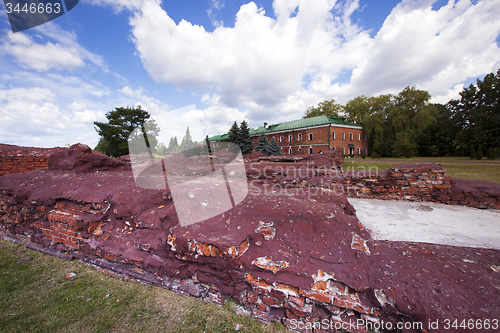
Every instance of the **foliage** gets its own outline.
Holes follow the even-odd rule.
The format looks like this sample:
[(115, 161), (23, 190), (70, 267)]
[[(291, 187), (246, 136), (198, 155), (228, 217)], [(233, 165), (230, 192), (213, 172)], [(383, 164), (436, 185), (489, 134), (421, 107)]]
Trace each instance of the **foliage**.
[(256, 144), (255, 150), (267, 154), (268, 150), (268, 147), (270, 144), (266, 136), (262, 133), (257, 142), (257, 146)]
[(250, 154), (253, 150), (253, 142), (250, 137), (249, 130), (249, 128), (246, 121), (244, 119), (240, 125), (237, 135), (238, 135), (238, 139), (237, 140), (239, 145), (241, 149), (242, 154), (245, 155)]
[(483, 147), (479, 146), (478, 150), (475, 155), (475, 158), (478, 160), (482, 160), (483, 156), (482, 148)]
[(469, 157), (471, 159), (475, 159), (476, 157), (476, 153), (473, 145), (471, 145)]
[(327, 116), (334, 115), (335, 117), (339, 117), (339, 115), (343, 108), (340, 104), (336, 103), (335, 99), (329, 99), (331, 100), (326, 100), (319, 103), (316, 107), (312, 107), (312, 106), (307, 109), (303, 118), (310, 118), (319, 116), (323, 115)]
[[(125, 107), (118, 107), (106, 114), (106, 118), (108, 119), (108, 123), (98, 122), (94, 122), (96, 130), (103, 140), (100, 141), (96, 149), (110, 156), (118, 157), (129, 153), (129, 141), (134, 142), (145, 140), (147, 145), (151, 151), (156, 147), (157, 143), (156, 138), (160, 130), (154, 119), (149, 121), (150, 115), (147, 111), (143, 110), (138, 106), (137, 108)], [(140, 135), (133, 131), (137, 128), (140, 128)]]
[(443, 156), (452, 156), (455, 152), (455, 139), (459, 132), (457, 127), (453, 118), (453, 105), (449, 103), (445, 104), (434, 104), (436, 110), (431, 123), (416, 139), (418, 155), (421, 156), (428, 156), (432, 157)]
[(167, 150), (167, 149), (164, 143), (159, 143), (158, 145), (157, 143), (156, 152), (155, 150), (156, 155), (160, 156), (164, 156)]
[(274, 136), (267, 148), (265, 153), (268, 155), (277, 155), (282, 154), (282, 149), (275, 140)]
[(176, 135), (175, 137), (171, 137), (170, 140), (169, 145), (167, 149), (167, 152), (176, 153), (179, 151), (179, 146)]
[(382, 95), (374, 97), (359, 96), (347, 102), (344, 108), (347, 121), (358, 123), (362, 125), (368, 137), (368, 149), (387, 157), (391, 156), (398, 157), (403, 156), (408, 157), (417, 154), (417, 139), (431, 123), (436, 110), (435, 106), (429, 103), (430, 97), (429, 93), (423, 90), (419, 90), (414, 87), (406, 87), (397, 95)]
[(189, 152), (194, 146), (190, 132), (189, 127), (187, 127), (185, 135), (183, 138), (179, 147), (179, 152), (185, 152), (183, 153), (187, 156), (191, 156), (190, 152)]
[(488, 159), (493, 160), (494, 160), (500, 157), (500, 147), (492, 147), (487, 151), (487, 155)]
[[(478, 79), (476, 85), (469, 85), (460, 93), (461, 99), (454, 102), (454, 118), (460, 131), (458, 138), (458, 145), (462, 147), (473, 146), (482, 146), (487, 152), (490, 148), (500, 146), (500, 68), (495, 76), (494, 73), (487, 74), (483, 80)], [(465, 153), (461, 150), (460, 153)]]

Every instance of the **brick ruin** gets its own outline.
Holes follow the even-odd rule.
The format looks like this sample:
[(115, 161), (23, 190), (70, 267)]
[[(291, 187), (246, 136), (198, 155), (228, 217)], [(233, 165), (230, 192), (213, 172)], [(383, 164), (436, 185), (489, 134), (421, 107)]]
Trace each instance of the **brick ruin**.
[(12, 145), (0, 144), (0, 176), (12, 173), (19, 173), (31, 171), (41, 168), (45, 168), (48, 167), (47, 160), (50, 155), (55, 152), (65, 148), (44, 148), (22, 147)]
[[(353, 332), (368, 332), (370, 328), (382, 327), (381, 331), (428, 332), (445, 332), (428, 324), (437, 320), (500, 318), (500, 250), (465, 248), (419, 243), (374, 240), (359, 222), (343, 190), (367, 196), (382, 196), (415, 195), (412, 199), (452, 201), (461, 195), (480, 199), (479, 194), (464, 195), (464, 186), (456, 188), (452, 180), (446, 177), (445, 170), (437, 166), (396, 167), (373, 178), (351, 174), (343, 175), (331, 155), (311, 155), (294, 161), (254, 159), (245, 164), (250, 192), (243, 202), (222, 214), (192, 225), (180, 226), (170, 189), (148, 190), (136, 186), (128, 158), (111, 159), (80, 144), (53, 153), (47, 160), (48, 167), (24, 173), (13, 173), (0, 177), (0, 229), (4, 238), (24, 241), (37, 249), (69, 258), (76, 258), (107, 271), (139, 278), (180, 293), (202, 298), (221, 305), (228, 296), (240, 302), (243, 312), (264, 322), (278, 321), (294, 330), (308, 332), (333, 332), (340, 328)], [(485, 198), (499, 200), (500, 186), (493, 183), (476, 185), (467, 183)], [(422, 328), (397, 330), (397, 325), (409, 325), (423, 322)], [(182, 161), (188, 165), (195, 156)], [(488, 196), (483, 195), (487, 184)]]

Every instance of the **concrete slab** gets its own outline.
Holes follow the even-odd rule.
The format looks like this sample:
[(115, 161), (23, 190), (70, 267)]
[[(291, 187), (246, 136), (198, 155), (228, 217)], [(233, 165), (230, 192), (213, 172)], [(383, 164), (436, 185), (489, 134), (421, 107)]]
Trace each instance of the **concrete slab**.
[(500, 250), (500, 211), (491, 209), (484, 210), (462, 206), (454, 206), (425, 202), (411, 202), (369, 199), (358, 199), (348, 198), (349, 202), (355, 207), (359, 221), (371, 232), (372, 238), (382, 240), (419, 242), (466, 247), (476, 247)]

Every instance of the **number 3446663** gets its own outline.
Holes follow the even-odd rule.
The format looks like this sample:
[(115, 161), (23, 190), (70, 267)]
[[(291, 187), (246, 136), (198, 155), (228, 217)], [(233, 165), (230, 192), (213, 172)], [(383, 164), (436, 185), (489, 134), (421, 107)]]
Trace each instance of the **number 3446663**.
[(37, 14), (48, 13), (46, 14), (54, 13), (58, 14), (61, 10), (61, 3), (45, 3), (47, 4), (42, 3), (34, 4), (36, 3), (26, 4), (26, 3), (21, 7), (18, 2), (15, 6), (11, 3), (5, 3), (6, 10), (7, 14), (14, 13), (12, 12), (21, 13), (21, 12), (28, 13)]

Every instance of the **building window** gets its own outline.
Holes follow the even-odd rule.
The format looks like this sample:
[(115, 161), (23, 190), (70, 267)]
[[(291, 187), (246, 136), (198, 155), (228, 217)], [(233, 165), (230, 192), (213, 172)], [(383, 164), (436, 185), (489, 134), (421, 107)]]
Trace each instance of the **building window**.
[(357, 155), (361, 154), (360, 153), (360, 149), (358, 146), (357, 151)]
[(365, 155), (366, 155), (367, 150), (366, 146), (363, 150)]
[(349, 133), (349, 138), (351, 142), (353, 139), (353, 133)]
[(300, 134), (298, 134), (298, 141), (301, 141), (302, 137), (302, 135)]
[(299, 146), (298, 151), (302, 151), (301, 146), (300, 148)]
[(335, 140), (336, 138), (335, 132), (332, 132), (332, 139)]
[(293, 136), (291, 135), (289, 135), (288, 141), (291, 142), (293, 140)]
[(309, 135), (309, 141), (312, 141), (313, 139), (313, 135), (311, 132)]
[(364, 141), (367, 141), (367, 137), (368, 136), (364, 135)]
[(289, 148), (289, 153), (291, 156), (292, 152), (292, 148)]
[(345, 154), (345, 147), (342, 147), (342, 153)]
[(309, 147), (309, 154), (313, 154), (313, 148), (311, 147)]
[(360, 135), (358, 132), (357, 136), (357, 140), (360, 141)]
[(342, 133), (342, 140), (345, 140), (345, 133)]
[(280, 136), (280, 143), (284, 142), (283, 141), (283, 136)]

